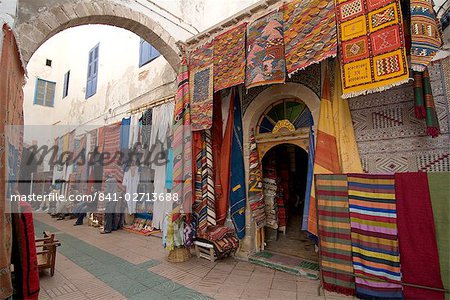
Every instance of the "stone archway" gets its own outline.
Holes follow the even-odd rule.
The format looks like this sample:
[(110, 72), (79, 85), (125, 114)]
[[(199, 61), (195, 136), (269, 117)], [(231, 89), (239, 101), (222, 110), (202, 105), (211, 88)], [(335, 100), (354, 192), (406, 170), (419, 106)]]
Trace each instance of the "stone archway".
[(150, 43), (159, 51), (173, 68), (177, 70), (180, 60), (179, 51), (174, 38), (163, 28), (155, 21), (147, 15), (138, 11), (134, 10), (124, 2), (120, 3), (112, 0), (101, 0), (59, 1), (47, 0), (49, 8), (41, 12), (37, 11), (25, 20), (21, 20), (17, 26), (16, 30), (21, 53), (23, 60), (27, 63), (36, 50), (47, 40), (56, 34), (68, 28), (89, 24), (97, 24), (110, 25), (126, 29), (138, 35)]
[[(295, 98), (300, 100), (306, 104), (310, 111), (315, 125), (317, 124), (319, 115), (320, 99), (311, 89), (299, 83), (290, 82), (285, 84), (274, 85), (264, 90), (250, 103), (243, 116), (243, 147), (246, 182), (248, 182), (249, 172), (249, 134), (251, 129), (255, 127), (260, 117), (264, 112), (268, 106), (277, 102), (282, 99), (291, 98)], [(239, 255), (245, 256), (254, 250), (255, 240), (255, 227), (252, 221), (250, 210), (248, 207), (246, 213), (246, 235), (240, 249)]]

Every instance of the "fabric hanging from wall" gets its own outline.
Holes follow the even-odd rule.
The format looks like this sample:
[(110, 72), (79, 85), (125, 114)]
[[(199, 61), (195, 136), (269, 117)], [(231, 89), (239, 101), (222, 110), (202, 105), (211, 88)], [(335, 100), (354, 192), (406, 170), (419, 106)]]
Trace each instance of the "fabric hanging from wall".
[[(152, 227), (159, 229), (163, 229), (163, 224), (165, 215), (169, 214), (173, 208), (173, 201), (160, 200), (158, 197), (158, 200), (153, 203), (153, 212)], [(151, 167), (154, 171), (154, 193), (158, 196), (166, 193), (165, 182), (166, 184), (166, 164), (158, 163), (152, 163)], [(163, 145), (157, 144), (154, 148), (155, 153), (160, 153), (165, 150), (163, 149)], [(156, 123), (152, 126), (155, 127)]]
[(313, 127), (313, 120), (311, 115), (310, 117), (310, 128), (308, 144), (308, 157), (307, 176), (306, 183), (304, 208), (303, 213), (301, 229), (305, 231), (308, 231), (309, 216), (309, 212), (311, 200), (311, 192), (313, 181), (313, 177), (314, 175), (313, 170), (315, 154), (315, 141)]
[(194, 133), (194, 138), (196, 159), (195, 178), (196, 178), (195, 185), (195, 200), (193, 208), (197, 216), (198, 224), (197, 233), (201, 236), (207, 232), (208, 227), (216, 225), (215, 199), (213, 165), (213, 158), (211, 140), (211, 135), (210, 131), (206, 130), (198, 133)]
[(329, 57), (337, 56), (337, 46), (336, 29), (334, 5), (333, 1), (313, 0), (296, 0), (287, 4), (283, 7), (284, 15), (284, 36), (285, 50), (286, 66), (288, 74), (304, 69), (310, 65), (317, 63)]
[(355, 135), (352, 118), (349, 107), (348, 100), (341, 98), (342, 92), (342, 85), (339, 66), (337, 60), (335, 60), (334, 69), (334, 80), (332, 102), (333, 115), (334, 121), (337, 146), (341, 170), (342, 173), (363, 173), (361, 161)]
[(213, 61), (213, 43), (211, 42), (198, 48), (191, 52), (189, 59), (190, 87), (191, 113), (192, 131), (207, 129), (210, 129), (212, 124), (213, 106), (213, 82), (214, 84), (213, 70), (214, 66)]
[[(395, 194), (397, 210), (397, 219), (399, 246), (401, 259), (401, 265), (402, 281), (406, 283), (442, 289), (443, 287), (440, 272), (439, 257), (437, 245), (435, 228), (428, 184), (427, 173), (395, 173)], [(445, 299), (444, 293), (426, 289), (416, 288), (409, 286), (403, 286), (403, 292), (405, 299), (415, 299), (420, 300), (437, 299)]]
[(122, 118), (121, 126), (120, 131), (120, 149), (123, 150), (128, 149), (130, 137), (130, 131), (131, 117), (127, 118)]
[(101, 153), (103, 153), (105, 141), (105, 127), (101, 127), (99, 128), (98, 129), (98, 136), (97, 141), (98, 151)]
[(440, 20), (437, 20), (435, 12), (433, 8), (433, 1), (427, 0), (410, 0), (411, 26), (410, 24), (411, 32), (411, 68), (416, 71), (424, 71), (436, 54), (442, 44), (441, 33), (438, 25)]
[(353, 276), (352, 254), (351, 243), (350, 221), (348, 201), (347, 175), (324, 174), (316, 175), (316, 183), (319, 224), (320, 246), (321, 259), (324, 288), (329, 291), (336, 292), (347, 295), (355, 295), (355, 280)]
[(173, 148), (169, 148), (167, 152), (166, 174), (166, 179), (165, 186), (167, 190), (172, 190), (173, 186)]
[[(123, 183), (122, 183), (125, 187), (125, 192), (130, 194), (131, 195), (131, 199), (134, 199), (134, 195), (138, 193), (138, 187), (140, 179), (140, 174), (137, 166), (132, 166), (128, 168), (128, 170), (124, 172), (123, 179)], [(128, 213), (135, 213), (136, 211), (136, 201), (127, 201), (128, 209)]]
[[(322, 99), (320, 105), (320, 110), (317, 128), (317, 140), (315, 152), (315, 157), (313, 170), (314, 174), (331, 174), (340, 173), (341, 170), (339, 162), (338, 148), (336, 138), (332, 103), (330, 87), (330, 82), (328, 74), (328, 68), (326, 68), (323, 84), (322, 93)], [(315, 188), (313, 183), (311, 190), (311, 195), (308, 222), (308, 232), (309, 232), (317, 237), (317, 215), (315, 195)]]
[(174, 121), (173, 130), (174, 134), (173, 143), (173, 173), (173, 188), (172, 193), (176, 193), (183, 204), (184, 213), (190, 213), (192, 209), (192, 137), (190, 111), (189, 80), (187, 62), (185, 57), (183, 56), (177, 78), (177, 83), (178, 87), (175, 100)]
[[(215, 204), (216, 224), (223, 225), (223, 223), (218, 223), (218, 213), (222, 208), (224, 204), (219, 204), (223, 199), (224, 191), (222, 187), (221, 169), (222, 167), (222, 155), (221, 153), (223, 141), (223, 134), (222, 130), (223, 126), (221, 100), (221, 93), (216, 93), (214, 96), (214, 102), (215, 104), (213, 110), (213, 124), (211, 130), (211, 142), (213, 161), (213, 170), (214, 190)], [(226, 211), (225, 216), (226, 218)]]
[(168, 146), (168, 139), (171, 134), (173, 120), (174, 104), (172, 103), (167, 103), (153, 108), (153, 115), (151, 132), (150, 137), (149, 146), (150, 150), (155, 146), (157, 142), (164, 145), (164, 150), (166, 150)]
[(144, 149), (148, 149), (149, 147), (151, 135), (152, 127), (153, 121), (152, 123), (153, 115), (153, 110), (152, 108), (147, 110), (142, 114), (141, 121), (142, 126), (141, 129), (141, 142)]
[(123, 170), (122, 166), (119, 161), (120, 145), (120, 133), (121, 123), (119, 122), (104, 127), (104, 144), (103, 153), (105, 156), (103, 163), (103, 190), (105, 190), (106, 184), (105, 182), (109, 175), (113, 176), (113, 177), (117, 183), (117, 190), (124, 191), (124, 188), (122, 184), (123, 176)]
[(348, 197), (350, 214), (353, 264), (355, 274), (381, 279), (383, 282), (355, 277), (356, 287), (356, 297), (364, 299), (403, 299), (401, 281), (399, 246), (398, 247), (397, 213), (395, 194), (395, 184), (394, 175), (348, 174)]
[[(1, 28), (0, 35), (0, 75), (0, 113), (3, 121), (0, 124), (0, 131), (5, 132), (5, 125), (23, 125), (23, 99), (24, 69), (21, 62), (19, 51), (13, 32), (8, 25), (0, 21)], [(0, 202), (0, 299), (5, 299), (10, 297), (13, 293), (10, 268), (12, 248), (12, 215), (8, 212), (10, 209), (10, 202), (3, 199)], [(20, 164), (20, 157), (22, 150), (22, 137), (20, 133), (16, 131), (20, 126), (14, 126), (11, 133), (0, 140), (0, 147), (5, 150), (7, 143), (12, 144), (19, 155), (19, 159), (16, 164)], [(3, 153), (0, 157), (0, 165), (6, 166), (6, 157)], [(0, 194), (5, 195), (6, 184), (0, 184)], [(6, 172), (1, 172), (0, 178), (4, 183)]]
[(256, 141), (253, 129), (250, 136), (249, 153), (249, 171), (248, 194), (248, 200), (252, 215), (256, 223), (257, 228), (263, 228), (266, 224), (265, 205), (264, 198), (262, 177), (263, 177), (261, 165)]
[(244, 83), (245, 79), (245, 66), (246, 62), (245, 49), (245, 39), (247, 23), (243, 23), (214, 38), (214, 92)]
[(192, 51), (189, 55), (189, 71), (191, 72), (194, 70), (203, 68), (212, 64), (213, 64), (213, 42), (209, 42)]
[(426, 127), (426, 133), (432, 137), (436, 137), (440, 135), (440, 127), (434, 101), (433, 95), (428, 68), (425, 68), (425, 72), (413, 72), (414, 84), (414, 102), (415, 114), (418, 119), (425, 119)]
[[(223, 138), (220, 150), (220, 159), (218, 159), (218, 164), (215, 165), (218, 176), (216, 176), (216, 187), (218, 182), (220, 179), (220, 194), (218, 193), (218, 189), (216, 189), (216, 222), (220, 225), (224, 225), (229, 211), (230, 181), (231, 148), (233, 133), (234, 114), (232, 113), (234, 105), (234, 95), (236, 92), (235, 88), (225, 95), (225, 91), (220, 92), (221, 100), (222, 120), (223, 124), (222, 128), (218, 128), (214, 131), (217, 136), (216, 130), (220, 129), (223, 133)], [(223, 113), (224, 107), (227, 112), (227, 118), (223, 119)], [(213, 137), (213, 143), (215, 138)]]
[(39, 275), (39, 271), (37, 265), (37, 252), (36, 248), (32, 209), (30, 204), (26, 202), (19, 202), (19, 209), (20, 213), (13, 214), (14, 239), (12, 262), (16, 266), (15, 271), (15, 293), (14, 298), (18, 299), (31, 300), (38, 299), (40, 290)]
[(130, 123), (130, 134), (128, 148), (133, 149), (136, 144), (139, 140), (139, 131), (140, 129), (139, 118), (137, 115), (133, 115), (129, 118), (131, 118)]
[(416, 118), (421, 119), (425, 119), (426, 117), (426, 111), (424, 98), (423, 89), (423, 72), (413, 71), (414, 87), (414, 106), (415, 114)]
[(193, 131), (200, 130), (210, 129), (212, 125), (213, 97), (213, 67), (211, 65), (202, 69), (193, 70), (191, 76), (191, 107), (192, 129)]
[(440, 133), (440, 128), (434, 101), (428, 69), (423, 72), (423, 95), (425, 104), (426, 114), (426, 124), (427, 128), (426, 130), (427, 134), (433, 137), (437, 137)]
[(246, 80), (245, 84), (247, 89), (252, 87), (269, 84), (284, 83), (285, 79), (285, 65), (284, 52), (283, 29), (283, 13), (278, 11), (274, 11), (256, 20), (247, 26), (247, 37)]
[(234, 115), (233, 130), (231, 157), (230, 178), (230, 215), (234, 225), (237, 237), (242, 240), (245, 235), (245, 219), (246, 197), (245, 179), (243, 155), (243, 143), (242, 120), (241, 106), (239, 93), (236, 91), (234, 101), (234, 107), (233, 111)]
[(343, 97), (347, 98), (369, 93), (382, 91), (403, 83), (407, 82), (409, 77), (409, 70), (407, 61), (402, 18), (399, 0), (372, 1), (368, 0), (354, 1), (343, 1), (335, 0), (341, 65), (342, 75)]
[[(430, 195), (432, 206), (435, 225), (437, 242), (439, 254), (441, 276), (443, 283), (445, 289), (450, 290), (450, 173), (429, 172), (427, 173)], [(446, 294), (446, 299), (450, 300), (450, 294)]]

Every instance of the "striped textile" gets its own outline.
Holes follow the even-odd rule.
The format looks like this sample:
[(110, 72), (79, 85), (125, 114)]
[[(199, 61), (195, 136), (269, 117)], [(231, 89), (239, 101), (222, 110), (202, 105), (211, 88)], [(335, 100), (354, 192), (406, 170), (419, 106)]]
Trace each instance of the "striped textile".
[(192, 210), (192, 134), (190, 124), (190, 109), (189, 86), (189, 74), (186, 60), (183, 56), (180, 66), (179, 72), (177, 78), (178, 88), (175, 101), (174, 124), (173, 129), (174, 133), (173, 146), (173, 188), (172, 193), (178, 194), (179, 199), (183, 204), (184, 213), (190, 213)]
[(410, 6), (411, 50), (411, 68), (416, 71), (424, 71), (425, 69), (430, 63), (442, 44), (441, 30), (439, 28), (439, 21), (436, 17), (436, 14), (433, 8), (433, 0), (410, 0)]
[[(317, 140), (315, 152), (315, 159), (313, 169), (313, 174), (333, 174), (340, 173), (341, 169), (339, 162), (338, 148), (335, 131), (335, 126), (333, 116), (333, 112), (328, 68), (326, 68), (322, 90), (322, 99), (320, 105), (320, 111), (317, 129)], [(311, 190), (311, 194), (309, 206), (308, 228), (308, 232), (317, 236), (317, 218), (315, 194), (315, 185), (312, 183)]]
[(262, 175), (261, 163), (259, 157), (256, 141), (253, 130), (250, 137), (250, 141), (249, 168), (248, 196), (249, 203), (252, 214), (258, 228), (263, 228), (266, 224), (265, 206), (263, 190)]
[(207, 203), (207, 222), (208, 226), (212, 226), (216, 225), (215, 202), (214, 184), (213, 161), (211, 142), (211, 134), (210, 130), (204, 130), (202, 136), (203, 141), (202, 158), (202, 197), (203, 201)]
[(201, 132), (201, 151), (197, 152), (196, 159), (195, 196), (194, 210), (197, 215), (198, 223), (198, 227), (197, 231), (200, 236), (206, 233), (208, 226), (216, 226), (215, 199), (213, 173), (213, 166), (211, 142), (211, 134), (210, 130), (205, 130)]
[(103, 192), (107, 186), (105, 182), (109, 175), (113, 176), (118, 184), (117, 185), (118, 190), (124, 191), (124, 186), (122, 185), (123, 175), (123, 170), (122, 166), (120, 162), (120, 133), (121, 123), (119, 122), (104, 127), (104, 143), (103, 154), (105, 154), (104, 164), (103, 169)]
[(440, 133), (440, 128), (437, 113), (433, 96), (432, 88), (428, 69), (427, 67), (423, 73), (423, 91), (426, 113), (426, 131), (427, 135), (434, 137), (432, 138), (439, 136), (441, 132)]
[(378, 281), (356, 278), (356, 296), (363, 299), (402, 299), (402, 288), (400, 284), (401, 280), (398, 238), (394, 175), (348, 174), (348, 193), (350, 216), (352, 247), (353, 263), (355, 274), (384, 280)]
[(355, 295), (355, 281), (353, 276), (342, 273), (353, 273), (351, 245), (350, 219), (349, 215), (347, 183), (347, 175), (322, 174), (315, 177), (316, 193), (318, 204), (318, 215), (322, 272), (324, 288), (329, 291), (337, 292), (347, 295)]

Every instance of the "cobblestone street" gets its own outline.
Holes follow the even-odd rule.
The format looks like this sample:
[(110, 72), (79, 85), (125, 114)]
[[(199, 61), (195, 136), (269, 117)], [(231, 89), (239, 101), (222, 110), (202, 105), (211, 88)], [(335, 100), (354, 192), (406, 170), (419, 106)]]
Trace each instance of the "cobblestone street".
[(318, 281), (296, 276), (262, 267), (232, 258), (213, 263), (206, 260), (194, 257), (186, 263), (173, 264), (166, 261), (166, 254), (161, 245), (161, 239), (156, 236), (145, 237), (122, 231), (100, 236), (99, 230), (88, 226), (73, 226), (73, 220), (58, 221), (45, 214), (35, 214), (36, 235), (41, 235), (43, 230), (55, 232), (62, 245), (58, 250), (55, 276), (51, 277), (46, 273), (41, 273), (41, 286), (40, 299), (207, 299), (306, 299), (351, 299), (334, 294), (317, 295)]

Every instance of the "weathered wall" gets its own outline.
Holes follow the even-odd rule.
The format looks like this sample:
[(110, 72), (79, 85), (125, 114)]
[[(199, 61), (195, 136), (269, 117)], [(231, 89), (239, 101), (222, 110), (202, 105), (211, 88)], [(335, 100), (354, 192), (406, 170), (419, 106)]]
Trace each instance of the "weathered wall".
[[(162, 56), (139, 68), (139, 37), (129, 31), (109, 26), (90, 25), (66, 30), (55, 36), (40, 47), (28, 64), (28, 80), (24, 88), (25, 96), (24, 108), (26, 125), (50, 125), (65, 126), (67, 131), (72, 129), (79, 125), (99, 125), (109, 124), (120, 120), (125, 114), (130, 109), (163, 97), (173, 95), (176, 90), (176, 73)], [(85, 98), (87, 74), (88, 52), (99, 42), (99, 56), (97, 93), (89, 98)], [(47, 80), (56, 82), (56, 90), (54, 107), (48, 107), (34, 104), (34, 96), (37, 77)], [(28, 143), (41, 137), (40, 131), (30, 127), (26, 132), (25, 138)], [(70, 70), (69, 96), (62, 98), (64, 74)], [(45, 65), (46, 59), (52, 59), (52, 68)]]

